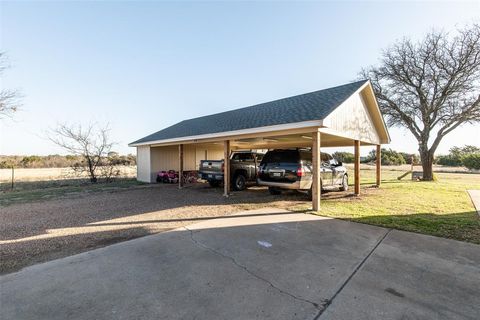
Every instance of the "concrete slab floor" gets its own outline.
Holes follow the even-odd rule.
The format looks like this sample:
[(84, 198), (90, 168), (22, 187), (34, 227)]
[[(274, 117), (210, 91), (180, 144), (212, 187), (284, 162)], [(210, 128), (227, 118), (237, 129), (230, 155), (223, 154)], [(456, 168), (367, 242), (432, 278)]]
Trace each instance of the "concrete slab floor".
[(304, 214), (291, 213), (277, 209), (264, 209), (239, 213), (242, 217), (233, 216), (199, 223), (180, 229), (117, 244), (104, 248), (26, 268), (18, 272), (0, 277), (0, 319), (265, 319), (339, 319), (378, 318), (389, 319), (412, 318), (436, 319), (443, 318), (476, 318), (480, 312), (480, 246), (454, 241)]

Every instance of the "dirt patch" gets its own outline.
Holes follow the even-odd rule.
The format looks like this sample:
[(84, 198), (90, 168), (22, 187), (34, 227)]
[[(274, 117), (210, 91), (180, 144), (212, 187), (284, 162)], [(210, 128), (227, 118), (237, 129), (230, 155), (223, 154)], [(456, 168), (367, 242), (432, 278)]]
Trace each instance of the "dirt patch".
[(58, 199), (16, 204), (0, 208), (0, 273), (10, 273), (29, 265), (71, 255), (114, 243), (168, 230), (203, 220), (232, 214), (239, 211), (268, 206), (281, 207), (290, 207), (308, 202), (305, 196), (297, 193), (285, 194), (280, 197), (269, 195), (265, 188), (253, 187), (246, 191), (233, 193), (229, 198), (222, 197), (222, 188), (211, 188), (204, 184), (198, 184), (179, 190), (176, 185), (166, 185), (160, 184), (151, 186), (76, 196), (71, 198), (65, 197)]

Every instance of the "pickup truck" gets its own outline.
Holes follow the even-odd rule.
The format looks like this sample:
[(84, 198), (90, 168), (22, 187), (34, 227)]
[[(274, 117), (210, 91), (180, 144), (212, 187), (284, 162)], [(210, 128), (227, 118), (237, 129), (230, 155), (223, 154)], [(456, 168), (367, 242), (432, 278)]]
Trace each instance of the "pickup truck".
[[(230, 170), (231, 174), (230, 179), (233, 189), (239, 191), (246, 189), (247, 182), (255, 182), (259, 165), (264, 155), (261, 153), (246, 151), (242, 152), (234, 152), (230, 158)], [(215, 187), (224, 181), (224, 160), (200, 160), (199, 175), (200, 178), (209, 182), (210, 186)]]

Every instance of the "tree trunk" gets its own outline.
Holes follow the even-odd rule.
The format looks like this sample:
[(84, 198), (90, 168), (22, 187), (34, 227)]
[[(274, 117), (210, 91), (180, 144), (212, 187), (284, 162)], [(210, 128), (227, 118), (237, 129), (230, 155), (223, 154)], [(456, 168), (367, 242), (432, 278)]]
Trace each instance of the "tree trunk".
[(93, 167), (92, 161), (88, 156), (87, 158), (88, 167), (90, 178), (90, 182), (93, 183), (97, 183), (97, 178), (95, 174), (95, 171)]
[(432, 181), (433, 179), (433, 161), (434, 157), (433, 156), (433, 152), (432, 152), (428, 150), (420, 150), (420, 155), (423, 171), (423, 180), (428, 181)]

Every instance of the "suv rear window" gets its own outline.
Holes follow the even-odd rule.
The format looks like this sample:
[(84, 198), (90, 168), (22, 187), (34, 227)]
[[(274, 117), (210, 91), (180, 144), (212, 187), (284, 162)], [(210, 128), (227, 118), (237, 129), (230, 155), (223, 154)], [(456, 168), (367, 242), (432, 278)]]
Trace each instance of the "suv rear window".
[(262, 161), (262, 163), (298, 163), (299, 161), (299, 152), (296, 150), (277, 150), (275, 151), (271, 151), (267, 152)]

